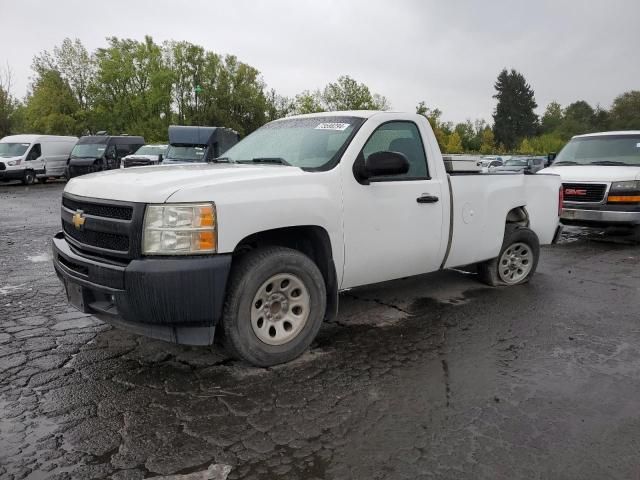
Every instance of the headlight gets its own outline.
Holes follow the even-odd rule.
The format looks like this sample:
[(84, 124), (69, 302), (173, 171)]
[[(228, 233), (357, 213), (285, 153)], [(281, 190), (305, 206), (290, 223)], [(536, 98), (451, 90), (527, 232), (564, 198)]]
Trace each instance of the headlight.
[(610, 192), (619, 193), (625, 193), (629, 192), (640, 191), (640, 181), (634, 181), (630, 181), (614, 182), (611, 185)]
[(610, 188), (607, 200), (608, 203), (624, 203), (631, 204), (640, 203), (640, 181), (623, 181), (621, 182), (613, 182)]
[(12, 160), (14, 161), (9, 161), (6, 163), (10, 166), (13, 166), (20, 165), (21, 161), (22, 160)]
[(215, 253), (217, 248), (217, 233), (216, 226), (217, 222), (215, 204), (206, 203), (204, 204), (174, 204), (152, 205), (147, 206), (144, 219), (143, 240), (143, 254), (150, 255), (186, 255)]

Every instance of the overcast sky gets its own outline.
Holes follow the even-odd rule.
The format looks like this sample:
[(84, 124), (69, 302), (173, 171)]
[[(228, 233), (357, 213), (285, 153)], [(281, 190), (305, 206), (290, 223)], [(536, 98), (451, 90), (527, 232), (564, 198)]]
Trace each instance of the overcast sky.
[(388, 98), (394, 110), (413, 111), (419, 100), (442, 110), (447, 121), (481, 118), (490, 119), (495, 104), (493, 82), (503, 67), (519, 69), (534, 89), (540, 113), (552, 99), (565, 105), (580, 99), (609, 108), (614, 97), (625, 91), (640, 88), (640, 0), (615, 1), (524, 1), (316, 0), (224, 1), (132, 0), (124, 1), (60, 0), (56, 1), (0, 0), (0, 63), (11, 67), (14, 79), (13, 94), (21, 97), (26, 93), (32, 73), (30, 69), (32, 55), (60, 44), (65, 37), (78, 38), (91, 50), (104, 45), (106, 36), (142, 39), (146, 33), (159, 43), (165, 40), (187, 40), (219, 53), (230, 53), (260, 70), (268, 86), (291, 97), (302, 90), (320, 88), (346, 73)]

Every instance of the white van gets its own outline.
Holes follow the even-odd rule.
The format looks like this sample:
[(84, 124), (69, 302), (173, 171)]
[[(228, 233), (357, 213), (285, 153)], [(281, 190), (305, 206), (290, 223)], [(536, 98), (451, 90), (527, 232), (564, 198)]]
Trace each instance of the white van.
[(625, 227), (640, 232), (640, 131), (612, 131), (574, 136), (560, 152), (551, 166), (539, 172), (561, 175), (564, 199), (561, 220), (563, 224), (585, 227)]
[(43, 182), (52, 177), (64, 177), (66, 164), (70, 153), (77, 141), (77, 137), (67, 136), (33, 135), (13, 135), (0, 139), (0, 181), (21, 180), (24, 185), (32, 184), (37, 177)]

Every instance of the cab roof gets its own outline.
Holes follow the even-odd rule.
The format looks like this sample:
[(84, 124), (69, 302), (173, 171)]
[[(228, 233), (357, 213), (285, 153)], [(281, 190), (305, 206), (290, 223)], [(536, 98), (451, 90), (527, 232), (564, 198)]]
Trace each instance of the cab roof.
[(571, 138), (583, 138), (587, 137), (608, 136), (612, 136), (617, 135), (615, 136), (626, 135), (640, 135), (640, 130), (629, 130), (625, 131), (613, 131), (603, 132), (589, 133), (580, 135), (576, 135)]

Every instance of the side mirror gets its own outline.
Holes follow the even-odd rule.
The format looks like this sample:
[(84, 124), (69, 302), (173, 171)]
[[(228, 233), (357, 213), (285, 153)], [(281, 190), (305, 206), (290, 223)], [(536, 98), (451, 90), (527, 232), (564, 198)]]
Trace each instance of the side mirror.
[(557, 153), (555, 152), (549, 152), (547, 156), (547, 165), (551, 165), (551, 164), (555, 159), (557, 157)]
[(365, 159), (364, 172), (368, 178), (379, 176), (389, 176), (406, 174), (409, 170), (409, 162), (406, 156), (400, 152), (384, 151), (380, 151), (371, 154)]
[(163, 154), (159, 154), (158, 157), (158, 163), (162, 163), (163, 159)]

